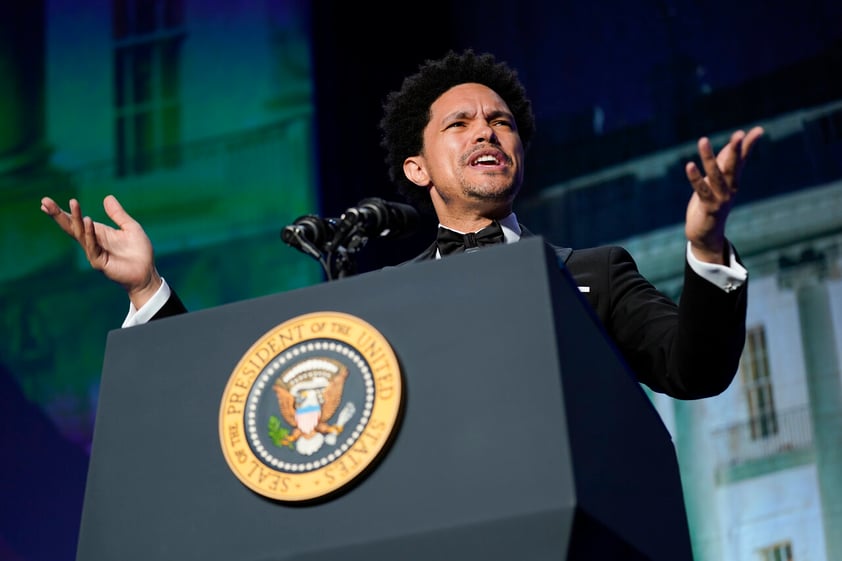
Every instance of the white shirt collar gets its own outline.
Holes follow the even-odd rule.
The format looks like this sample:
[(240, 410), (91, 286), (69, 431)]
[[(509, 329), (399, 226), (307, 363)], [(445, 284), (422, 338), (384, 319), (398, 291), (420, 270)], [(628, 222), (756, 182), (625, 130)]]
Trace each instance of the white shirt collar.
[(506, 217), (498, 221), (503, 231), (506, 244), (518, 242), (522, 234), (522, 231), (514, 212), (513, 212)]
[[(498, 221), (504, 234), (504, 239), (506, 244), (514, 243), (520, 240), (522, 232), (521, 228), (517, 220), (516, 216), (513, 212), (504, 218)], [(437, 248), (436, 253), (436, 259), (442, 258)], [(447, 228), (465, 235), (466, 232), (461, 232), (452, 228)], [(439, 224), (440, 227), (446, 228), (448, 227)]]
[[(499, 220), (498, 221), (503, 231), (506, 244), (516, 242), (520, 239), (522, 232), (514, 211), (504, 218)], [(438, 226), (463, 234), (467, 233), (440, 224)], [(478, 230), (473, 233), (479, 232)]]

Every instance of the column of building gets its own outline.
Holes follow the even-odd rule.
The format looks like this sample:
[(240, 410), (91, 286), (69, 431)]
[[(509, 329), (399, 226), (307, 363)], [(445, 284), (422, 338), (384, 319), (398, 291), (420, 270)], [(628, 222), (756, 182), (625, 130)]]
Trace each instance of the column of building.
[(822, 251), (812, 250), (804, 252), (800, 259), (782, 268), (780, 279), (783, 285), (794, 290), (798, 307), (800, 333), (804, 357), (808, 390), (810, 415), (814, 438), (817, 476), (822, 504), (822, 518), (826, 545), (827, 559), (842, 559), (842, 488), (842, 378), (831, 299), (826, 281), (839, 274), (838, 265), (833, 262), (837, 250), (832, 247)]

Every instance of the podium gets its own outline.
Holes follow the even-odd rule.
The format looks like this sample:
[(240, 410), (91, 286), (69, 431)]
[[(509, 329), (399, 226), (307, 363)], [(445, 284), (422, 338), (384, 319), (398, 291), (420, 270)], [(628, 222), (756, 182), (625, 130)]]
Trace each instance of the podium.
[[(692, 560), (692, 556), (677, 461), (671, 438), (648, 398), (622, 361), (572, 280), (540, 237), (529, 237), (516, 244), (491, 247), (475, 253), (392, 267), (306, 288), (197, 311), (108, 334), (76, 561), (224, 560), (261, 561), (341, 559), (345, 561), (392, 560)], [(228, 466), (220, 441), (220, 404), (234, 370), (253, 344), (279, 324), (313, 312), (340, 312), (367, 322), (386, 338), (399, 362), (402, 388), (400, 415), (391, 438), (370, 468), (344, 489), (321, 500), (295, 503), (269, 498), (243, 484)]]

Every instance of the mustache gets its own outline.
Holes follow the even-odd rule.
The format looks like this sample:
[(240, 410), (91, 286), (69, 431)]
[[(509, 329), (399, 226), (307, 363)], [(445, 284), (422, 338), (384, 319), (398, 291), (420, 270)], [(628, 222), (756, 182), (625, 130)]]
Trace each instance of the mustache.
[(469, 165), (472, 160), (476, 158), (477, 154), (494, 152), (495, 157), (502, 163), (509, 165), (513, 163), (513, 159), (498, 146), (492, 145), (487, 145), (483, 146), (481, 145), (462, 156), (462, 161), (465, 165)]

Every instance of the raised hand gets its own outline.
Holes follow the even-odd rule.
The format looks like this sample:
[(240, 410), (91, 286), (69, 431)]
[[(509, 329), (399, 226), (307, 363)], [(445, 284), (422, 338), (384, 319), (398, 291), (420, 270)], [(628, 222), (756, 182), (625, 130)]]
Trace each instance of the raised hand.
[(124, 287), (135, 307), (139, 308), (152, 297), (161, 285), (162, 281), (155, 267), (153, 247), (147, 235), (139, 223), (132, 218), (113, 195), (108, 195), (102, 202), (107, 215), (115, 224), (116, 228), (93, 220), (87, 216), (83, 217), (79, 203), (75, 198), (69, 201), (69, 212), (64, 210), (51, 198), (45, 196), (41, 201), (41, 210), (48, 215), (69, 235), (79, 243), (93, 269), (102, 271), (106, 277)]
[(735, 131), (726, 146), (715, 155), (710, 141), (706, 136), (698, 140), (698, 150), (705, 176), (694, 162), (687, 162), (685, 169), (686, 175), (694, 191), (687, 208), (686, 216), (685, 233), (694, 254), (700, 260), (713, 263), (726, 264), (726, 248), (725, 225), (739, 187), (739, 179), (746, 161), (753, 147), (765, 131), (760, 126), (750, 129), (747, 133), (741, 130)]

